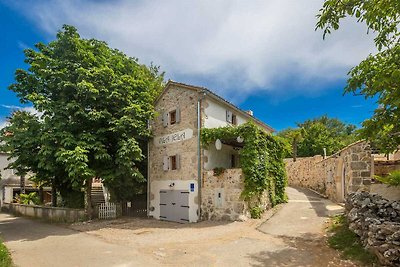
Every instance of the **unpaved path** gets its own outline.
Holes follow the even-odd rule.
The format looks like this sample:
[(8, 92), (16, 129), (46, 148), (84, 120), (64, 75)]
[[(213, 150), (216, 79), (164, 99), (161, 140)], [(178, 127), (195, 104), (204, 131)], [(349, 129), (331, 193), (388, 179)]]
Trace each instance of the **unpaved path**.
[(125, 218), (111, 221), (97, 221), (89, 223), (79, 223), (71, 225), (69, 229), (20, 218), (14, 219), (0, 214), (0, 230), (7, 246), (11, 249), (14, 262), (20, 266), (187, 266), (317, 266), (357, 266), (350, 262), (340, 260), (338, 253), (326, 246), (323, 229), (328, 214), (339, 211), (340, 207), (305, 190), (288, 188), (290, 202), (282, 206), (272, 218), (262, 224), (262, 220), (250, 220), (246, 222), (203, 222), (185, 225), (148, 219)]

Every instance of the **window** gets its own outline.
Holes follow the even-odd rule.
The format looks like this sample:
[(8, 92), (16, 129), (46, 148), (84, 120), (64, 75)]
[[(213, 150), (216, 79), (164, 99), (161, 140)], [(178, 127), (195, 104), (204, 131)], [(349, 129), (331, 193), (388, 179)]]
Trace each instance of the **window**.
[(235, 168), (236, 166), (236, 159), (235, 155), (232, 154), (231, 157), (231, 168)]
[(170, 156), (164, 156), (163, 163), (163, 170), (166, 171), (172, 170), (176, 170), (180, 169), (180, 158), (178, 154)]
[(170, 121), (170, 125), (172, 125), (176, 123), (177, 122), (176, 117), (177, 113), (176, 110), (174, 110), (170, 112), (169, 115)]
[(232, 123), (233, 125), (237, 125), (237, 116), (234, 114), (232, 114)]
[(178, 169), (177, 168), (177, 158), (175, 154), (174, 156), (170, 156), (170, 161), (171, 165), (170, 163), (171, 168), (169, 169), (174, 170)]
[(175, 108), (177, 109), (168, 112), (164, 112), (162, 115), (162, 122), (164, 127), (167, 127), (168, 125), (172, 125), (180, 122), (180, 110), (179, 108)]
[(226, 121), (231, 124), (233, 125), (237, 125), (237, 116), (230, 111), (228, 110), (226, 110)]

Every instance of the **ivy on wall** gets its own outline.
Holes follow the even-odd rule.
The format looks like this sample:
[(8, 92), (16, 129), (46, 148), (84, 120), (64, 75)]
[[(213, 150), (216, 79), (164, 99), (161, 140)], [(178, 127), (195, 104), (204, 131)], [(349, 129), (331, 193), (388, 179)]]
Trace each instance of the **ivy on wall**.
[(240, 151), (240, 160), (241, 166), (244, 176), (244, 188), (242, 196), (249, 206), (250, 210), (259, 209), (262, 194), (268, 190), (270, 200), (273, 206), (280, 203), (286, 202), (285, 188), (287, 184), (287, 178), (283, 159), (287, 147), (280, 137), (274, 136), (266, 132), (257, 126), (254, 122), (251, 121), (236, 127), (230, 126), (201, 130), (201, 141), (203, 146), (207, 147), (212, 144), (218, 139), (225, 141), (230, 141), (235, 140), (240, 136), (243, 140), (243, 147)]

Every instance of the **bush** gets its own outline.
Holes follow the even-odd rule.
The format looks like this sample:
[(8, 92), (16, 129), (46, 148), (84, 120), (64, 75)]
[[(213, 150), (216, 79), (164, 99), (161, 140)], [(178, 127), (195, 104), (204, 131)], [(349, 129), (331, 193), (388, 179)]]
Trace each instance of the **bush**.
[(250, 209), (251, 218), (256, 219), (260, 219), (264, 211), (264, 209), (260, 207), (256, 206), (258, 207), (254, 207)]
[(40, 204), (40, 200), (37, 193), (36, 192), (32, 192), (28, 194), (20, 194), (18, 198), (17, 197), (17, 202), (21, 204), (30, 205), (38, 205)]
[(387, 184), (390, 186), (400, 186), (400, 170), (396, 170), (391, 172), (386, 176), (385, 177), (377, 176), (376, 174), (375, 178), (379, 181), (383, 183)]

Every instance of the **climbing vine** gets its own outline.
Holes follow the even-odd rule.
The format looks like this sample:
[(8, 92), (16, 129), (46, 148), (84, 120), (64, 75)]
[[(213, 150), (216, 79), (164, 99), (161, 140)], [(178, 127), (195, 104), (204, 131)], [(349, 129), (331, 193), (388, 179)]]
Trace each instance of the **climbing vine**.
[(272, 206), (286, 201), (285, 189), (287, 182), (285, 167), (283, 160), (286, 146), (281, 139), (266, 132), (251, 121), (236, 127), (229, 126), (209, 129), (202, 129), (201, 134), (201, 141), (203, 146), (207, 147), (218, 139), (223, 140), (235, 140), (240, 136), (243, 140), (243, 147), (240, 151), (240, 162), (244, 177), (244, 188), (242, 196), (249, 206), (250, 210), (258, 209), (263, 194), (267, 189)]

